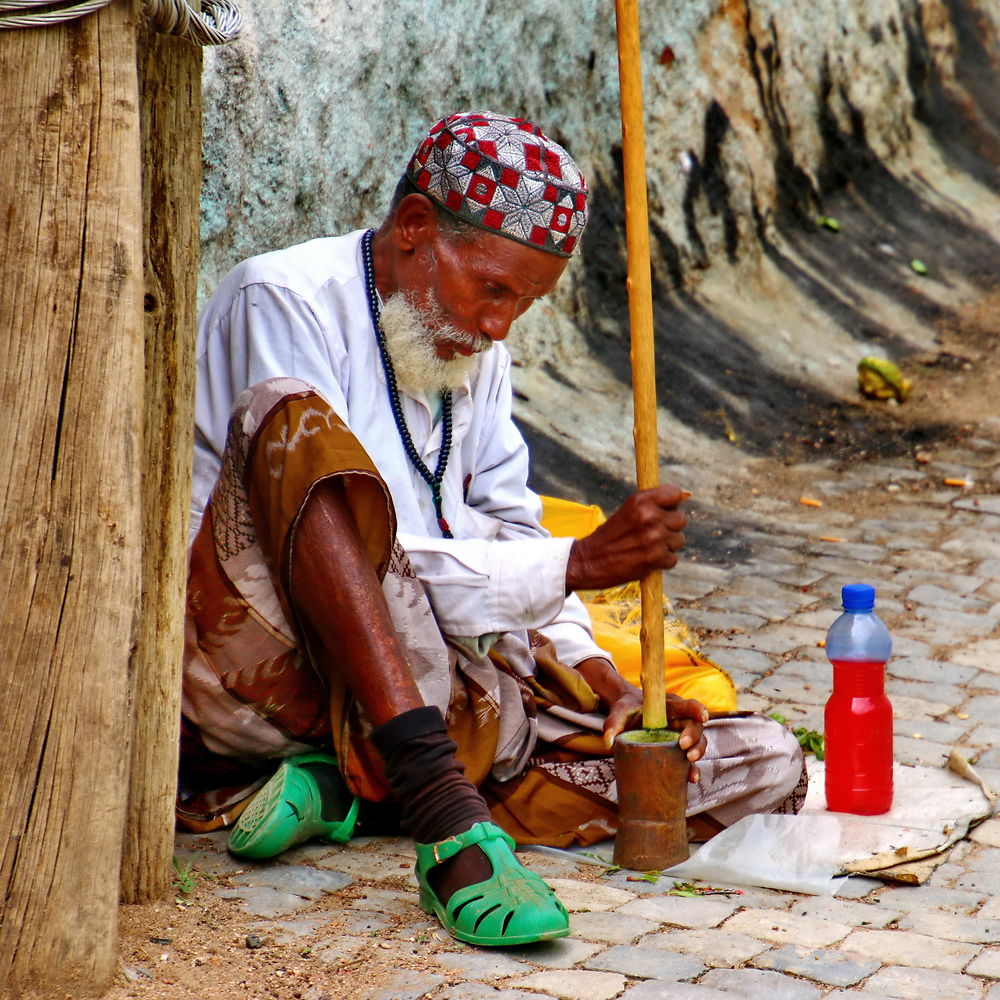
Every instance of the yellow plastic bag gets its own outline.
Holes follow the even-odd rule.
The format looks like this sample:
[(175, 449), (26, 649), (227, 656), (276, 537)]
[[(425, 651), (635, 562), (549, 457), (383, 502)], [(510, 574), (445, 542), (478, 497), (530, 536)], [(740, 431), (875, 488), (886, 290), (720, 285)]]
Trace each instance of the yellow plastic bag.
[[(685, 624), (673, 614), (669, 601), (664, 597), (664, 663), (667, 690), (685, 698), (695, 698), (712, 711), (736, 711), (737, 697), (735, 686), (729, 674), (715, 663), (700, 654)], [(609, 653), (621, 674), (634, 685), (640, 685), (641, 657), (639, 634), (641, 622), (640, 591), (636, 582), (601, 591), (580, 593), (592, 621), (596, 644)], [(543, 507), (542, 525), (554, 536), (580, 538), (594, 531), (605, 519), (601, 508), (550, 497), (542, 497)]]

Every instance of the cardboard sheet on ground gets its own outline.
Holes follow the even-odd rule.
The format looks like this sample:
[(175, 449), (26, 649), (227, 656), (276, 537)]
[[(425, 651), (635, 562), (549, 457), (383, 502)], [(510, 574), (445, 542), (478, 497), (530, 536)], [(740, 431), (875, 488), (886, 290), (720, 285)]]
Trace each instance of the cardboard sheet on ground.
[(748, 816), (698, 849), (689, 860), (669, 870), (670, 877), (774, 888), (823, 895), (833, 895), (843, 880), (837, 876), (862, 873), (871, 876), (916, 883), (924, 881), (947, 848), (965, 836), (971, 826), (992, 814), (997, 795), (986, 787), (961, 755), (954, 751), (946, 768), (894, 765), (894, 808), (882, 816), (867, 817), (828, 812), (825, 807), (823, 763), (810, 759), (810, 784), (805, 806), (797, 816)]

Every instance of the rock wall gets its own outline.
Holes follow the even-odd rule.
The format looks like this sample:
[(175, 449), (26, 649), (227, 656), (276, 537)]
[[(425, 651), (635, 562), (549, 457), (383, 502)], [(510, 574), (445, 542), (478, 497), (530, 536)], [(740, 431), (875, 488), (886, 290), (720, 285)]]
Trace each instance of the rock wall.
[[(640, 3), (664, 474), (705, 489), (736, 479), (757, 455), (789, 454), (817, 432), (817, 413), (852, 425), (856, 360), (868, 352), (898, 358), (938, 349), (942, 322), (996, 287), (1000, 225), (1000, 6), (993, 0), (662, 0)], [(557, 294), (527, 315), (509, 340), (517, 368), (518, 415), (535, 452), (535, 485), (590, 500), (616, 501), (633, 478), (614, 8), (611, 2), (528, 0), (512, 8), (483, 0), (407, 0), (286, 5), (244, 0), (249, 26), (243, 40), (206, 58), (202, 290), (207, 290), (239, 258), (310, 238), (378, 222), (406, 159), (428, 123), (453, 110), (480, 107), (531, 117), (575, 154), (594, 188), (592, 225)], [(866, 412), (865, 431), (812, 443), (822, 457), (847, 457), (843, 442), (877, 437), (885, 447), (912, 448), (913, 432), (889, 413)], [(914, 258), (926, 264), (926, 276), (911, 269)]]

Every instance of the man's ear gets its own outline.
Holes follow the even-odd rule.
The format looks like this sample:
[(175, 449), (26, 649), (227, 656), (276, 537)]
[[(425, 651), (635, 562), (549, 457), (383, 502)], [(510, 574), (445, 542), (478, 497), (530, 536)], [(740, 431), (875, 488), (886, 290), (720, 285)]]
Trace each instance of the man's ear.
[(437, 212), (432, 202), (424, 194), (412, 193), (402, 199), (396, 209), (393, 222), (392, 233), (393, 242), (399, 250), (412, 251), (434, 239), (437, 233)]

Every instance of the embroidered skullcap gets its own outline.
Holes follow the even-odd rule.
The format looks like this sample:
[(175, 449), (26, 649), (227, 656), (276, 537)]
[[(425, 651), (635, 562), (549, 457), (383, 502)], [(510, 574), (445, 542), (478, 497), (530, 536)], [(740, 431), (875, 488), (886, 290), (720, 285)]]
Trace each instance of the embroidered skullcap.
[(529, 246), (564, 257), (570, 256), (587, 222), (586, 183), (575, 162), (563, 147), (546, 137), (538, 126), (527, 120), (483, 112), (454, 114), (436, 123), (411, 157), (406, 174), (419, 190), (458, 217), (477, 226)]

